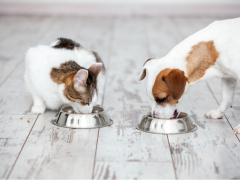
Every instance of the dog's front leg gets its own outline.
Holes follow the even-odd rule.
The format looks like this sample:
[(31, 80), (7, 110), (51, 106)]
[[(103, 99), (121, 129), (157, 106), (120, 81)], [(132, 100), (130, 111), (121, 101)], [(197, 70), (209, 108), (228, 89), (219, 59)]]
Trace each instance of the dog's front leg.
[(221, 102), (219, 106), (216, 110), (212, 110), (206, 113), (205, 116), (205, 117), (213, 119), (223, 118), (222, 117), (227, 109), (232, 105), (232, 103), (234, 96), (237, 80), (235, 78), (223, 77), (222, 78), (222, 98)]

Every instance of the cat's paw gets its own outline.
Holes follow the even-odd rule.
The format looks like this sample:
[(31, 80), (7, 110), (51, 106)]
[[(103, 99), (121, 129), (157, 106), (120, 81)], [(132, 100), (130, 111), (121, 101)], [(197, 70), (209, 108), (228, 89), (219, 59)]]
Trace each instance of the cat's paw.
[(33, 106), (31, 112), (37, 114), (41, 114), (45, 112), (46, 108), (46, 106)]
[(225, 113), (221, 111), (217, 109), (218, 110), (212, 110), (206, 113), (204, 116), (210, 119), (219, 119), (223, 117), (224, 114)]
[(233, 133), (236, 134), (240, 134), (240, 123), (238, 126), (234, 128)]

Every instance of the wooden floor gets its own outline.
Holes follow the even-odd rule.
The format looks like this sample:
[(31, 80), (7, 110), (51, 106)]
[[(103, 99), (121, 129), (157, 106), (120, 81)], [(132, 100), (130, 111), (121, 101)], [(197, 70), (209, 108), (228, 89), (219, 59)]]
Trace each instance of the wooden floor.
[[(137, 81), (143, 63), (150, 57), (162, 57), (183, 39), (219, 18), (181, 18), (159, 17), (151, 18), (137, 17), (115, 18), (73, 17), (48, 17), (0, 16), (0, 179), (35, 178), (121, 179), (187, 179), (240, 178), (240, 135), (236, 136), (232, 132), (233, 127), (240, 123), (240, 86), (237, 87), (233, 108), (229, 109), (223, 119), (217, 120), (211, 120), (203, 117), (204, 113), (212, 109), (216, 108), (221, 99), (221, 84), (220, 79), (214, 79), (194, 85), (184, 97), (181, 110), (190, 114), (198, 128), (197, 132), (180, 135), (163, 135), (143, 133), (135, 129), (142, 116), (150, 110), (150, 101), (145, 91), (146, 87), (146, 81), (142, 82)], [(97, 51), (103, 59), (108, 70), (104, 102), (103, 106), (114, 122), (112, 126), (100, 129), (85, 130), (60, 128), (51, 124), (51, 120), (55, 118), (56, 112), (48, 111), (41, 115), (35, 115), (30, 113), (32, 102), (31, 96), (26, 90), (23, 79), (24, 69), (24, 56), (27, 48), (40, 44), (49, 44), (58, 37), (65, 37), (74, 39), (87, 49)]]

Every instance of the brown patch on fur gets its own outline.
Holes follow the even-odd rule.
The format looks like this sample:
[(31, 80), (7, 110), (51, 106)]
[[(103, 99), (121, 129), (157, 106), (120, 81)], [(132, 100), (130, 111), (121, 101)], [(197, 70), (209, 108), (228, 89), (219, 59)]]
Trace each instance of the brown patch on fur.
[(95, 57), (97, 62), (102, 63), (102, 71), (104, 75), (106, 71), (106, 70), (105, 66), (102, 60), (98, 54), (99, 53), (97, 53), (93, 51), (92, 52)]
[(156, 59), (154, 58), (149, 58), (143, 65), (143, 66), (149, 61), (153, 59)]
[(168, 68), (163, 70), (157, 75), (155, 82), (153, 86), (152, 92), (154, 99), (158, 102), (159, 99), (168, 98), (162, 103), (157, 103), (159, 104), (164, 106), (167, 104), (173, 105), (177, 103), (179, 98), (181, 97), (185, 89), (185, 87), (187, 79), (184, 75), (184, 72), (178, 69), (172, 69)]
[(61, 64), (59, 68), (52, 68), (51, 73), (50, 71), (50, 75), (52, 79), (55, 83), (60, 84), (65, 83), (66, 78), (71, 75), (74, 74), (74, 75), (81, 69), (86, 69), (80, 66), (75, 62), (70, 60), (71, 61), (66, 62)]
[(82, 46), (78, 43), (70, 39), (62, 38), (58, 38), (58, 42), (59, 41), (57, 45), (53, 46), (53, 48), (63, 48), (71, 50), (75, 48), (73, 47), (79, 48)]
[[(69, 61), (62, 64), (61, 64), (59, 68), (52, 68), (50, 75), (53, 81), (58, 84), (62, 84), (65, 83), (65, 88), (63, 93), (67, 99), (73, 102), (77, 102), (82, 104), (84, 105), (91, 102), (94, 91), (95, 89), (97, 92), (97, 82), (96, 78), (92, 72), (78, 65), (75, 61)], [(88, 77), (86, 82), (86, 86), (83, 87), (87, 90), (85, 90), (85, 92), (80, 93), (74, 89), (74, 77), (76, 74), (80, 69), (84, 69), (88, 71)]]
[(206, 71), (209, 67), (214, 65), (216, 61), (219, 56), (219, 52), (216, 49), (213, 41), (210, 41), (206, 42), (200, 42), (196, 45), (192, 47), (192, 49), (189, 53), (186, 59), (187, 63), (187, 73), (188, 81), (189, 83), (196, 82), (196, 81), (204, 76)]
[(73, 83), (73, 79), (76, 73), (74, 73), (68, 76), (67, 77), (65, 80), (65, 84), (68, 86), (72, 84)]

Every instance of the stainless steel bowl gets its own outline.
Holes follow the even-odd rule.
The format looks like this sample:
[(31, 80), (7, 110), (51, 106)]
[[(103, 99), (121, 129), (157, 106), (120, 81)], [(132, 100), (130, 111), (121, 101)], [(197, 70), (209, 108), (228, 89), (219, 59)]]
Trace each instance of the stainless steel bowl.
[(141, 131), (149, 133), (171, 134), (179, 134), (193, 132), (197, 130), (197, 126), (193, 124), (193, 123), (190, 117), (185, 113), (181, 113), (184, 117), (173, 119), (160, 119), (151, 117), (150, 113), (147, 115), (143, 116), (142, 120), (141, 120), (140, 124), (138, 124), (136, 128)]
[(86, 129), (91, 128), (98, 128), (112, 125), (114, 123), (113, 122), (104, 111), (104, 109), (100, 107), (96, 106), (93, 109), (93, 110), (91, 114), (74, 114), (74, 112), (73, 108), (69, 106), (70, 107), (63, 107), (58, 114), (56, 120), (53, 120), (53, 124), (54, 124), (61, 127), (72, 128), (82, 128)]

